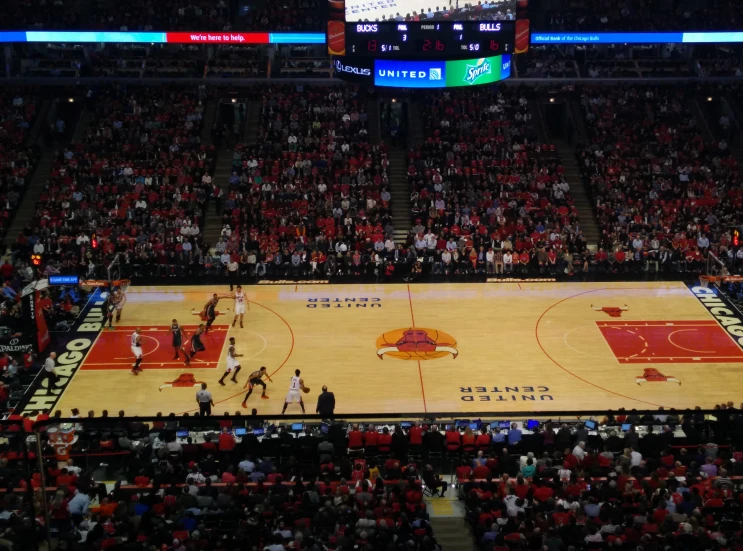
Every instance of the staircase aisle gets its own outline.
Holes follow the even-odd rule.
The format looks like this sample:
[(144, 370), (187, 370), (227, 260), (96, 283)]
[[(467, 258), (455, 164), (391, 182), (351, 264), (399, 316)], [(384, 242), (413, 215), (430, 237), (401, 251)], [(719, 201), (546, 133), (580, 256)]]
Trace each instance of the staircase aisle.
[(565, 176), (570, 186), (570, 194), (574, 200), (575, 205), (578, 211), (580, 226), (589, 249), (593, 251), (597, 250), (600, 236), (600, 232), (591, 202), (590, 195), (586, 189), (576, 158), (575, 149), (565, 141), (555, 141), (556, 146), (562, 162)]
[(380, 133), (380, 123), (379, 104), (377, 99), (371, 99), (367, 101), (368, 129), (368, 134), (370, 142), (375, 145), (380, 143), (381, 136)]
[(85, 138), (88, 128), (93, 117), (93, 115), (87, 108), (83, 108), (80, 114), (77, 125), (73, 134), (71, 141), (75, 143), (82, 142)]
[(538, 100), (536, 99), (530, 99), (528, 102), (529, 111), (532, 116), (532, 123), (535, 127), (538, 133), (539, 139), (542, 143), (548, 142), (548, 136), (544, 121)]
[(474, 542), (473, 537), (469, 528), (462, 516), (437, 516), (431, 515), (430, 521), (434, 536), (439, 545), (446, 551), (477, 551), (477, 547)]
[(411, 214), (410, 191), (408, 183), (407, 168), (407, 159), (406, 150), (401, 148), (390, 149), (388, 156), (389, 160), (389, 170), (391, 202), (392, 222), (394, 229), (394, 240), (396, 244), (405, 243), (409, 231), (412, 226), (411, 219)]
[(218, 104), (216, 100), (210, 100), (207, 104), (204, 114), (202, 131), (201, 136), (201, 143), (204, 145), (211, 145), (211, 141), (212, 133), (216, 117)]
[(579, 141), (586, 143), (588, 140), (588, 134), (587, 129), (583, 115), (583, 111), (579, 101), (575, 99), (572, 99), (569, 104), (572, 118), (575, 125)]
[(260, 112), (260, 104), (258, 100), (250, 100), (248, 104), (244, 134), (243, 139), (244, 143), (249, 145), (253, 144), (257, 141)]
[(712, 131), (697, 100), (693, 98), (687, 99), (687, 107), (695, 118), (697, 126), (706, 142), (714, 141), (714, 136)]
[[(213, 182), (219, 185), (223, 192), (222, 204), (223, 206), (229, 191), (229, 180), (232, 170), (232, 165), (233, 149), (220, 148), (217, 152), (217, 157), (215, 167), (215, 171), (212, 176)], [(206, 246), (210, 249), (215, 246), (220, 237), (222, 228), (222, 218), (223, 214), (221, 210), (217, 211), (216, 204), (210, 200), (207, 204), (204, 219), (203, 239)]]
[(22, 199), (7, 233), (5, 237), (5, 244), (8, 249), (14, 243), (17, 236), (32, 219), (38, 197), (40, 196), (51, 173), (54, 157), (54, 148), (44, 148), (42, 151), (42, 156), (34, 172), (28, 187)]
[(422, 143), (424, 138), (423, 125), (421, 110), (419, 103), (411, 99), (408, 112), (409, 120), (408, 133), (410, 146), (414, 146)]

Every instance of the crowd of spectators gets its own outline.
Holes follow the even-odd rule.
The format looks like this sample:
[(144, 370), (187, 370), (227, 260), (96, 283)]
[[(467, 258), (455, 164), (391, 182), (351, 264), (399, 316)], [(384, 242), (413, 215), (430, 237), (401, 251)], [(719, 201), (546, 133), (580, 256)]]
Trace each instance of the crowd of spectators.
[(425, 135), (422, 145), (410, 149), (408, 173), (411, 190), (413, 228), (408, 237), (408, 245), (415, 255), (435, 273), (449, 274), (496, 273), (572, 273), (574, 265), (581, 271), (585, 264), (585, 245), (562, 165), (553, 145), (539, 142), (529, 108), (526, 88), (494, 87), (432, 93), (422, 98)]
[[(514, 548), (539, 549), (674, 548), (724, 549), (741, 545), (740, 485), (734, 479), (742, 474), (740, 445), (743, 434), (743, 417), (739, 409), (725, 406), (714, 423), (706, 423), (703, 415), (690, 412), (681, 418), (674, 412), (645, 416), (624, 413), (606, 418), (607, 439), (591, 436), (586, 428), (575, 430), (550, 424), (527, 445), (519, 439), (514, 445), (509, 435), (497, 434), (500, 444), (492, 444), (496, 437), (485, 432), (470, 435), (471, 451), (456, 471), (475, 540), (483, 550)], [(641, 436), (634, 427), (645, 424), (662, 426)], [(619, 430), (622, 423), (632, 424), (630, 431)], [(686, 437), (677, 437), (674, 432), (677, 425)]]
[(230, 255), (241, 273), (275, 276), (322, 274), (362, 274), (376, 266), (375, 255), (390, 243), (393, 229), (390, 223), (386, 149), (384, 145), (371, 145), (368, 138), (367, 94), (355, 87), (322, 87), (291, 84), (264, 88), (261, 92), (261, 105), (257, 142), (252, 145), (238, 144), (233, 154), (233, 171), (229, 181), (229, 193), (218, 201), (218, 208), (224, 207), (222, 237), (217, 244), (217, 254), (224, 255), (223, 264), (230, 264)]
[(327, 22), (326, 10), (322, 0), (282, 0), (278, 2), (265, 3), (262, 7), (255, 9), (251, 7), (245, 14), (240, 16), (238, 22), (239, 30), (258, 32), (274, 31), (281, 32), (319, 32), (325, 29)]
[(152, 2), (137, 0), (122, 3), (114, 0), (99, 0), (93, 2), (90, 25), (93, 30), (132, 31), (231, 31), (231, 21), (228, 2), (221, 0), (210, 2), (203, 0), (166, 0), (159, 2)]
[(522, 57), (516, 57), (519, 64), (519, 76), (523, 78), (578, 78), (578, 68), (573, 56), (560, 47), (540, 46), (530, 48), (527, 54), (523, 57), (524, 61), (521, 61)]
[(135, 273), (178, 275), (191, 265), (208, 263), (200, 236), (204, 207), (209, 197), (215, 154), (214, 148), (201, 145), (202, 120), (206, 93), (204, 89), (183, 89), (172, 87), (122, 89), (103, 88), (88, 98), (93, 118), (83, 139), (56, 152), (51, 174), (37, 202), (33, 220), (16, 239), (12, 247), (14, 260), (26, 258), (32, 253), (43, 254), (46, 273), (79, 273), (90, 276), (98, 275), (115, 252), (123, 253), (123, 263)]
[(79, 14), (62, 0), (6, 0), (1, 3), (3, 16), (3, 28), (9, 30), (66, 30), (79, 28), (81, 19)]
[(266, 53), (259, 47), (255, 47), (239, 46), (235, 47), (229, 46), (217, 46), (214, 51), (214, 55), (206, 62), (206, 76), (219, 76), (227, 78), (253, 78), (266, 76)]
[[(535, 427), (514, 423), (502, 430), (499, 423), (435, 425), (435, 421), (415, 422), (406, 428), (329, 422), (321, 432), (318, 427), (268, 426), (238, 412), (219, 421), (195, 415), (181, 419), (171, 414), (148, 424), (119, 412), (117, 417), (72, 409), (74, 445), (57, 447), (48, 438), (51, 429), (61, 429), (62, 411), (41, 413), (35, 420), (49, 420), (41, 438), (47, 501), (41, 497), (41, 474), (32, 455), (30, 481), (34, 499), (30, 504), (25, 493), (27, 473), (21, 461), (20, 424), (31, 431), (33, 418), (14, 414), (7, 420), (20, 426), (5, 431), (6, 443), (0, 465), (0, 486), (8, 491), (2, 499), (1, 544), (19, 544), (19, 536), (31, 537), (31, 527), (22, 528), (31, 508), (42, 529), (48, 513), (52, 537), (72, 551), (115, 548), (131, 544), (169, 549), (342, 549), (440, 551), (423, 496), (445, 495), (451, 482), (464, 504), (474, 539), (484, 549), (600, 549), (617, 546), (645, 549), (677, 544), (685, 548), (730, 549), (741, 539), (740, 485), (736, 478), (743, 475), (743, 412), (730, 403), (715, 407), (715, 416), (707, 417), (700, 411), (659, 410), (641, 415), (636, 410), (609, 412), (591, 428), (581, 420), (567, 424), (542, 421)], [(94, 480), (93, 471), (99, 463), (119, 480), (112, 488)], [(436, 473), (453, 459), (458, 463), (452, 482)], [(256, 435), (252, 428), (264, 428), (264, 434)]]
[(563, 0), (544, 16), (544, 29), (538, 26), (539, 30), (592, 31), (697, 31), (712, 30), (727, 31), (740, 28), (743, 21), (743, 8), (738, 0), (712, 0), (701, 3), (683, 2), (679, 0), (624, 0), (619, 2), (612, 0)]
[[(271, 436), (257, 437), (251, 431), (236, 439), (233, 430), (256, 424), (238, 414), (223, 422), (202, 421), (198, 440), (177, 438), (178, 421), (173, 416), (148, 424), (122, 418), (123, 411), (107, 425), (87, 425), (83, 419), (76, 426), (77, 442), (59, 463), (59, 451), (44, 438), (42, 453), (46, 459), (44, 477), (48, 490), (46, 503), (42, 500), (40, 474), (36, 468), (30, 482), (34, 492), (34, 514), (41, 522), (48, 513), (52, 537), (72, 551), (125, 548), (130, 545), (178, 551), (196, 549), (342, 549), (439, 551), (423, 498), (423, 482), (432, 470), (419, 463), (390, 455), (394, 436), (387, 431), (373, 432), (378, 445), (370, 446), (372, 432), (332, 425), (324, 437), (315, 426), (301, 435), (281, 426)], [(73, 457), (85, 453), (108, 454), (108, 462), (124, 457), (118, 483), (111, 489), (93, 479), (89, 462)], [(8, 514), (0, 523), (25, 518), (26, 494), (10, 493), (1, 502)], [(8, 458), (0, 460), (0, 479), (4, 488), (24, 488), (24, 471), (8, 468)], [(398, 426), (393, 442), (407, 445), (414, 437), (402, 434)], [(4, 543), (19, 544), (15, 530), (9, 530)], [(11, 420), (30, 426), (32, 419), (15, 414)], [(195, 419), (187, 425), (193, 431), (199, 420)], [(36, 419), (50, 419), (47, 411)], [(72, 417), (79, 418), (81, 413), (74, 409)], [(386, 460), (381, 456), (386, 445)]]
[(39, 100), (35, 90), (6, 88), (0, 94), (0, 244), (1, 246), (13, 215), (25, 193), (31, 176), (39, 157), (39, 151), (26, 143), (29, 132), (36, 118)]
[(601, 233), (600, 249), (596, 258), (600, 270), (619, 272), (646, 270), (663, 271), (700, 271), (706, 255), (710, 250), (724, 260), (732, 262), (736, 254), (730, 232), (734, 225), (739, 225), (743, 193), (739, 180), (739, 167), (724, 139), (706, 144), (686, 103), (693, 91), (680, 87), (645, 87), (623, 86), (607, 88), (591, 87), (582, 90), (581, 99), (589, 135), (588, 143), (578, 148), (579, 165), (593, 195)]

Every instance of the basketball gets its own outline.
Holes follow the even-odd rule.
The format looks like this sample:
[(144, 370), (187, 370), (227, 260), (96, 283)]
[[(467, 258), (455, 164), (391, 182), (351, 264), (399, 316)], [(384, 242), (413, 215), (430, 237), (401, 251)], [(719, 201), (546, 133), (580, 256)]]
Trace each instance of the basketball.
[(303, 387), (302, 390), (305, 394), (310, 392), (310, 388), (308, 387)]

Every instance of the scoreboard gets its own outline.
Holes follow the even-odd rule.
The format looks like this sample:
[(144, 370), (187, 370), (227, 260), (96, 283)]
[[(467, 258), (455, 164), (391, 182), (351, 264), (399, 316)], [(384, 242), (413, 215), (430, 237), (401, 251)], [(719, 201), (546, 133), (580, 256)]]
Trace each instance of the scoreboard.
[(391, 22), (373, 23), (345, 23), (345, 55), (358, 57), (391, 58), (445, 58), (450, 59), (494, 56), (512, 53), (514, 48), (515, 21), (477, 21)]

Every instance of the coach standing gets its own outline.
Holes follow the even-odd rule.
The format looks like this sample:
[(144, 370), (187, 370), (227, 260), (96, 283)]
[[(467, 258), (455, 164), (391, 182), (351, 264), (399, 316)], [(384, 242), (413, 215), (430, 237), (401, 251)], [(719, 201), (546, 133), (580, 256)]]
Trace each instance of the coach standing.
[(56, 365), (55, 360), (57, 356), (56, 352), (51, 352), (44, 364), (41, 374), (40, 386), (43, 386), (45, 380), (47, 380), (47, 394), (52, 394), (52, 390), (58, 381), (58, 377), (56, 373)]
[(335, 398), (333, 393), (328, 391), (327, 385), (322, 387), (322, 393), (318, 397), (316, 411), (316, 413), (324, 417), (332, 417), (334, 413), (335, 403)]
[(211, 393), (207, 389), (207, 384), (202, 382), (201, 386), (201, 390), (197, 391), (196, 396), (197, 403), (199, 404), (200, 414), (202, 417), (211, 415), (211, 408), (214, 404)]

